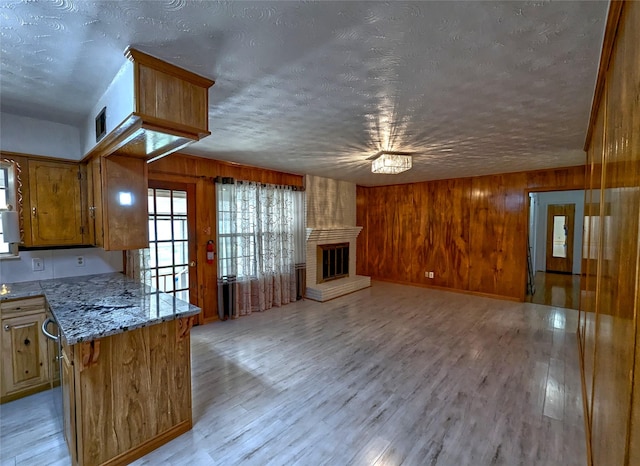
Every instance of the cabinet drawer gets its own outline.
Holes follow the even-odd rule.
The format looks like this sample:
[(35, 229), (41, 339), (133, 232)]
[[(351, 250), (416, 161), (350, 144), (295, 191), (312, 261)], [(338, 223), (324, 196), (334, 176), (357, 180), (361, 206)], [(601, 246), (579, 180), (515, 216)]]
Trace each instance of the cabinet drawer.
[(41, 313), (46, 309), (46, 305), (44, 297), (33, 297), (35, 298), (17, 299), (0, 303), (0, 313), (3, 317), (7, 317), (15, 315), (27, 315), (37, 313)]

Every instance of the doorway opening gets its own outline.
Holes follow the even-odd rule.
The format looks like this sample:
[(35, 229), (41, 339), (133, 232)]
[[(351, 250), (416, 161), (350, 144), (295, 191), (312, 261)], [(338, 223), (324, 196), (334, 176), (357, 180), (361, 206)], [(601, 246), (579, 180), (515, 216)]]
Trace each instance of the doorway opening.
[(529, 192), (528, 265), (528, 277), (526, 301), (534, 303), (573, 309), (579, 309), (580, 289), (580, 280), (583, 253), (582, 248), (584, 212), (584, 190), (567, 190), (569, 191)]

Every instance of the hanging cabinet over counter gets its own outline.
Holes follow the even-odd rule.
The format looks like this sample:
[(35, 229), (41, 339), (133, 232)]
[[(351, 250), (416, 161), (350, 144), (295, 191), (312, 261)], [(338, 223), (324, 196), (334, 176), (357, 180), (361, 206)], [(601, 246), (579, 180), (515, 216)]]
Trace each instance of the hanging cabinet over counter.
[(116, 119), (124, 115), (124, 120), (113, 126), (109, 120), (109, 102), (115, 92), (108, 90), (95, 108), (99, 109), (106, 108), (105, 128), (113, 128), (89, 153), (86, 159), (88, 166), (88, 216), (90, 220), (89, 230), (94, 234), (92, 243), (107, 250), (138, 249), (148, 247), (147, 162), (167, 155), (209, 135), (208, 124), (208, 88), (214, 85), (213, 81), (133, 49), (129, 48), (124, 52), (129, 61), (115, 78), (112, 87), (128, 90), (122, 95), (117, 95), (119, 100), (114, 113)]

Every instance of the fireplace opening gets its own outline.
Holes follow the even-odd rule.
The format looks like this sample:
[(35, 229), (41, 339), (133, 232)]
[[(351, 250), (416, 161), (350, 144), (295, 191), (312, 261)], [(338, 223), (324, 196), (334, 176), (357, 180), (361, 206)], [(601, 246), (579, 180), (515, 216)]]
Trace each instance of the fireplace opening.
[(338, 243), (336, 244), (318, 245), (317, 252), (317, 261), (318, 267), (317, 282), (320, 283), (349, 276), (349, 243)]

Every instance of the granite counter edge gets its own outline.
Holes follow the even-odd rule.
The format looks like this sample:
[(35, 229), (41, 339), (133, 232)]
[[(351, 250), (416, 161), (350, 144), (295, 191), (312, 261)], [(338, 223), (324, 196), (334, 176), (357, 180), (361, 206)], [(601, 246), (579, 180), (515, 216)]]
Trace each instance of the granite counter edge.
[[(187, 317), (195, 316), (201, 312), (201, 308), (189, 304), (189, 309), (170, 315), (154, 318), (150, 318), (146, 321), (124, 327), (109, 329), (105, 331), (97, 333), (92, 333), (88, 332), (80, 336), (67, 339), (64, 335), (64, 329), (60, 328), (62, 336), (66, 344), (72, 345), (83, 342), (88, 342), (133, 330)], [(45, 288), (41, 288), (40, 281), (35, 281), (31, 282), (24, 282), (13, 285), (18, 285), (18, 290), (13, 290), (9, 293), (5, 294), (0, 293), (0, 303), (8, 301), (38, 297), (44, 297), (51, 312), (57, 321), (56, 310), (50, 305)]]

